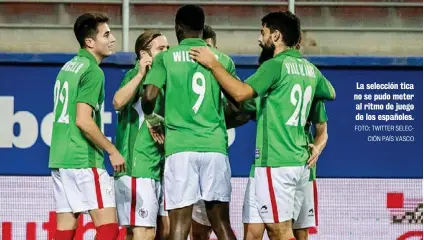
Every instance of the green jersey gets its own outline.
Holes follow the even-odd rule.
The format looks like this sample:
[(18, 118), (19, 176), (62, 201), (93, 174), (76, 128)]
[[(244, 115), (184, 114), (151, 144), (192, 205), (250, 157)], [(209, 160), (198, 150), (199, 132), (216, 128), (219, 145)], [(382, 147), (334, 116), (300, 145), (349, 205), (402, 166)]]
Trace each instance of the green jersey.
[[(144, 85), (152, 84), (160, 88), (166, 88), (165, 93), (165, 121), (166, 131), (165, 152), (166, 156), (180, 152), (219, 152), (227, 155), (227, 134), (224, 113), (224, 107), (223, 100), (221, 96), (221, 88), (211, 72), (189, 57), (189, 51), (192, 47), (201, 46), (207, 46), (203, 40), (199, 39), (184, 39), (179, 45), (157, 55), (148, 74)], [(220, 62), (226, 69), (230, 73), (235, 77), (235, 67), (233, 62), (230, 57), (212, 48)]]
[[(135, 95), (130, 100), (118, 113), (118, 121), (116, 133), (116, 146), (118, 150), (124, 158), (126, 162), (126, 172), (131, 172), (131, 164), (129, 164), (132, 158), (133, 151), (133, 147), (136, 139), (137, 134), (144, 120), (144, 116), (141, 107), (141, 103), (139, 91), (140, 91), (142, 84), (140, 84), (137, 89)], [(138, 74), (139, 68), (138, 60), (134, 67), (127, 72), (121, 82), (120, 88), (124, 87), (127, 84)], [(115, 177), (121, 176), (127, 173), (115, 173)]]
[(92, 116), (98, 127), (102, 130), (101, 117), (101, 110), (104, 100), (104, 83), (105, 79), (104, 74), (93, 55), (84, 49), (80, 49), (77, 56), (76, 56), (65, 64), (61, 69), (58, 75), (54, 88), (54, 98), (53, 125), (49, 161), (49, 168), (104, 168), (104, 160), (103, 151), (88, 140), (76, 125), (76, 107), (77, 103), (85, 103), (89, 105), (93, 108)]
[[(131, 159), (131, 166), (129, 166), (130, 170), (128, 173), (129, 176), (140, 178), (150, 178), (160, 182), (163, 171), (164, 161), (164, 153), (163, 148), (154, 141), (150, 133), (146, 122), (143, 122), (142, 126), (138, 132), (135, 142), (133, 155)], [(158, 96), (154, 112), (159, 115), (163, 115), (163, 105), (163, 99), (162, 94)]]
[[(316, 101), (313, 101), (310, 112), (308, 122), (305, 126), (305, 131), (308, 137), (308, 142), (310, 143), (314, 143), (314, 136), (312, 130), (312, 124), (327, 122), (328, 118), (326, 113), (325, 106), (324, 102), (320, 100)], [(312, 169), (311, 167), (310, 180), (312, 181), (316, 179), (316, 167), (315, 165)]]
[(311, 105), (311, 100), (315, 98), (320, 99), (335, 99), (335, 92), (333, 87), (314, 65), (302, 58), (300, 53), (296, 50), (291, 49), (280, 53), (273, 58), (263, 63), (255, 73), (245, 81), (253, 88), (260, 98), (257, 110), (257, 129), (255, 163), (255, 167), (270, 167), (303, 166), (306, 162), (310, 155), (307, 143), (307, 137), (304, 129)]

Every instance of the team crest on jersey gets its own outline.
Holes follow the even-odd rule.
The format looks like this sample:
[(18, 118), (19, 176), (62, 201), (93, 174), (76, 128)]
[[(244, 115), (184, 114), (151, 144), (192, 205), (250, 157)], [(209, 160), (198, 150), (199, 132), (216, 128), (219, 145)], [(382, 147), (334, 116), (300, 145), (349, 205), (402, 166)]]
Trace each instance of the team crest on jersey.
[(148, 215), (148, 211), (145, 209), (144, 208), (140, 208), (138, 211), (139, 216), (143, 218), (146, 218)]
[(260, 156), (260, 149), (258, 148), (256, 148), (255, 154), (255, 158), (259, 158)]

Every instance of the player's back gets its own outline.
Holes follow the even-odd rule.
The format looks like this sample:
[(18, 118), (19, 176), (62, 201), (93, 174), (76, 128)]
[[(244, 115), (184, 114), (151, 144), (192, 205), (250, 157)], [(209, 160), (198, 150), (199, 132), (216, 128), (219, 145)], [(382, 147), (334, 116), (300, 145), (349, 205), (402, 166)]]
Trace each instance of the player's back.
[[(93, 145), (89, 143), (76, 124), (76, 108), (77, 102), (93, 102), (89, 105), (94, 105), (93, 117), (99, 128), (101, 122), (100, 107), (104, 99), (103, 83), (104, 85), (104, 76), (102, 71), (98, 66), (93, 56), (87, 50), (80, 50), (79, 54), (69, 61), (63, 66), (58, 74), (54, 89), (54, 100), (53, 123), (49, 165), (50, 168), (74, 168), (103, 167), (103, 152)], [(87, 101), (83, 99), (83, 93), (79, 89), (84, 83), (86, 91), (96, 88), (100, 92), (92, 92), (91, 101)]]
[[(185, 39), (177, 46), (163, 53), (163, 60), (167, 74), (165, 86), (165, 107), (166, 139), (165, 143), (166, 155), (168, 155), (179, 152), (191, 151), (196, 152), (220, 152), (226, 154), (227, 144), (227, 138), (221, 89), (211, 72), (193, 60), (189, 56), (189, 51), (192, 47), (199, 46), (206, 46), (205, 41), (198, 39)], [(234, 65), (231, 59), (226, 55), (217, 51), (213, 50), (219, 60), (228, 70), (234, 73)]]
[(304, 129), (314, 95), (318, 84), (325, 79), (317, 68), (305, 59), (303, 59), (297, 51), (289, 50), (279, 54), (263, 64), (278, 72), (278, 78), (268, 91), (265, 96), (261, 97), (258, 108), (257, 156), (256, 166), (300, 166), (305, 164), (309, 156), (307, 136)]

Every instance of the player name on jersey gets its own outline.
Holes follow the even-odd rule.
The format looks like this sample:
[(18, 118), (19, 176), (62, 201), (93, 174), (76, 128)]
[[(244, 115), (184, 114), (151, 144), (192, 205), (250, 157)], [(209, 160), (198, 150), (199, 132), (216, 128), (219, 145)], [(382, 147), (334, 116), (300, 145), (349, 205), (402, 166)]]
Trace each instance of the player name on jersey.
[[(195, 63), (195, 62), (189, 55), (189, 51), (175, 51), (177, 52), (173, 52), (173, 56), (174, 62), (190, 62)], [(215, 54), (216, 59), (219, 59), (218, 55)]]
[(84, 65), (84, 63), (77, 62), (73, 61), (70, 61), (68, 62), (63, 66), (61, 70), (64, 71), (69, 72), (78, 73)]
[(175, 51), (177, 52), (173, 52), (174, 63), (175, 62), (194, 62), (192, 63), (196, 62), (191, 58), (190, 59), (189, 52), (190, 51)]
[(314, 69), (311, 65), (307, 64), (289, 63), (284, 63), (285, 66), (288, 74), (300, 75), (301, 76), (306, 76), (314, 78), (316, 77)]

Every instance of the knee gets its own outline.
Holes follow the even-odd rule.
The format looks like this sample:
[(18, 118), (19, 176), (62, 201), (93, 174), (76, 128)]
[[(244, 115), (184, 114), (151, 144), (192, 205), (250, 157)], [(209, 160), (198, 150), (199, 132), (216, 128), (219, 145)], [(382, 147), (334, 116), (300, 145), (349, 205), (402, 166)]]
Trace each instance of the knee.
[(297, 240), (308, 240), (309, 230), (308, 228), (303, 228), (305, 229), (294, 229), (293, 232), (296, 239)]
[(119, 232), (119, 227), (117, 223), (109, 223), (111, 224), (106, 224), (96, 227), (97, 236), (96, 239), (99, 240), (115, 240), (118, 238)]

